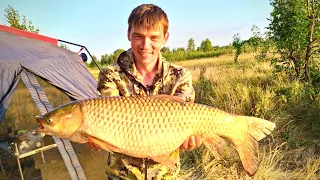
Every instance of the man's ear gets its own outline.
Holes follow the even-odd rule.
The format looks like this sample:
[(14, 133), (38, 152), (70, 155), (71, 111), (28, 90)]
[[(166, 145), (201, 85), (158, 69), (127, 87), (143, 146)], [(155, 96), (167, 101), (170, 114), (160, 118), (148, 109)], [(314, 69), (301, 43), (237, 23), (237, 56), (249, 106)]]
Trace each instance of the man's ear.
[(164, 45), (166, 43), (169, 37), (169, 32), (166, 32), (165, 36), (164, 34), (164, 41), (165, 39)]
[(128, 27), (127, 33), (127, 37), (130, 42), (131, 40), (130, 33), (131, 31)]

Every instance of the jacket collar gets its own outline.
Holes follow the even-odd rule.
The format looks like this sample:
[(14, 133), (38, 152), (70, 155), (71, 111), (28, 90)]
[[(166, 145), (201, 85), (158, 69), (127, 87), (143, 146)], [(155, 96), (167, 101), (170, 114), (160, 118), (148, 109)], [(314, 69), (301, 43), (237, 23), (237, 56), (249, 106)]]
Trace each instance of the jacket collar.
[[(132, 49), (128, 49), (128, 50), (121, 53), (117, 61), (118, 64), (124, 72), (128, 75), (128, 74), (134, 77), (134, 79), (140, 83), (142, 83), (142, 77), (137, 70), (134, 61), (134, 56), (132, 51), (130, 50)], [(158, 61), (158, 69), (157, 73), (154, 78), (154, 83), (163, 78), (164, 74), (168, 74), (164, 71), (167, 71), (168, 69), (168, 64), (162, 56), (160, 52), (159, 54)]]

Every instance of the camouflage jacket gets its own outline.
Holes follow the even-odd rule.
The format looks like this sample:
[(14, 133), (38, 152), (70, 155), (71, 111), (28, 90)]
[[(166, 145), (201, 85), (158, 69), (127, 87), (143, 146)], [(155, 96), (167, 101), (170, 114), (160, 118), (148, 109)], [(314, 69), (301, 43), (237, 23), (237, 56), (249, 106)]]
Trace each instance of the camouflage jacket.
[[(98, 90), (100, 91), (102, 96), (128, 96), (137, 95), (144, 96), (160, 94), (165, 94), (178, 96), (182, 97), (185, 101), (194, 101), (195, 93), (192, 84), (192, 80), (191, 73), (182, 67), (167, 62), (160, 54), (158, 60), (158, 71), (153, 81), (152, 85), (145, 87), (142, 83), (142, 77), (138, 72), (135, 66), (132, 52), (130, 49), (122, 53), (121, 53), (116, 63), (103, 69), (100, 73), (98, 79)], [(109, 178), (114, 179), (144, 179), (144, 166), (147, 164), (148, 179), (172, 179), (180, 171), (179, 148), (168, 157), (173, 159), (177, 162), (176, 169), (169, 169), (166, 167), (151, 160), (147, 160), (147, 162), (143, 164), (143, 159), (136, 158), (127, 156), (127, 155), (116, 153), (114, 155), (110, 155), (107, 164), (107, 173)]]

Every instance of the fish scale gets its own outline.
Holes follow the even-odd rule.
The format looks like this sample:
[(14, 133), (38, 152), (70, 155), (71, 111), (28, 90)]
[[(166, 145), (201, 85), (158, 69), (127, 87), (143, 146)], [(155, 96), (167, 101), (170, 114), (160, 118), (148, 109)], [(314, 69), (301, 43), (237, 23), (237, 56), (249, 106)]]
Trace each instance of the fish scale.
[(169, 154), (179, 148), (186, 139), (193, 135), (199, 136), (203, 139), (203, 143), (213, 154), (218, 159), (225, 143), (223, 138), (227, 138), (232, 142), (238, 153), (242, 162), (244, 168), (249, 175), (253, 175), (256, 171), (259, 163), (257, 158), (258, 150), (258, 141), (265, 137), (273, 131), (275, 124), (269, 121), (254, 117), (235, 115), (226, 112), (209, 106), (195, 103), (187, 103), (174, 96), (164, 95), (155, 95), (157, 96), (137, 97), (101, 97), (75, 101), (59, 107), (37, 119), (40, 124), (39, 131), (48, 134), (68, 139), (72, 141), (81, 143), (88, 142), (92, 143), (104, 150), (117, 152), (140, 158), (149, 158), (155, 161), (169, 166), (175, 163), (168, 159)]
[[(166, 101), (154, 98), (150, 99), (138, 97), (125, 99), (114, 98), (114, 102), (107, 99), (94, 100), (94, 99), (83, 101), (83, 108), (85, 112), (85, 122), (89, 124), (85, 125), (101, 132), (97, 137), (106, 141), (121, 149), (127, 149), (134, 155), (136, 152), (145, 154), (147, 156), (153, 156), (170, 153), (174, 150), (189, 136), (193, 134), (206, 134), (217, 133), (216, 131), (222, 131), (218, 134), (223, 134), (228, 135), (228, 128), (222, 129), (216, 128), (222, 126), (221, 121), (207, 121), (218, 113), (217, 111), (202, 105), (185, 103), (181, 103), (173, 101)], [(100, 112), (100, 122), (107, 122), (107, 124), (102, 124), (96, 123), (97, 116), (96, 112)], [(163, 145), (167, 146), (166, 150), (159, 151), (158, 146), (163, 146)], [(129, 141), (136, 141), (137, 146), (129, 146)], [(132, 125), (123, 124), (120, 122), (128, 122), (132, 122)], [(150, 106), (154, 108), (154, 113), (148, 110)], [(221, 111), (219, 115), (231, 116)], [(202, 116), (195, 116), (198, 112), (202, 112)], [(159, 127), (163, 124), (166, 128), (162, 129)], [(114, 109), (115, 105), (119, 109)], [(156, 116), (152, 116), (152, 114), (156, 114)], [(140, 132), (146, 132), (143, 134)]]

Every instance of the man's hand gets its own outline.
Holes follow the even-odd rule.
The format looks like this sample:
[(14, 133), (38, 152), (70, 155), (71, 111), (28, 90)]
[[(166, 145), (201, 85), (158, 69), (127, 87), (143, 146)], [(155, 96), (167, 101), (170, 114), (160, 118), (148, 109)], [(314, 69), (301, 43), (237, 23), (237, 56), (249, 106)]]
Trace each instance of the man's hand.
[(198, 147), (202, 144), (202, 140), (200, 136), (190, 136), (189, 139), (185, 140), (183, 144), (180, 147), (180, 149), (185, 149), (192, 150), (196, 147)]

